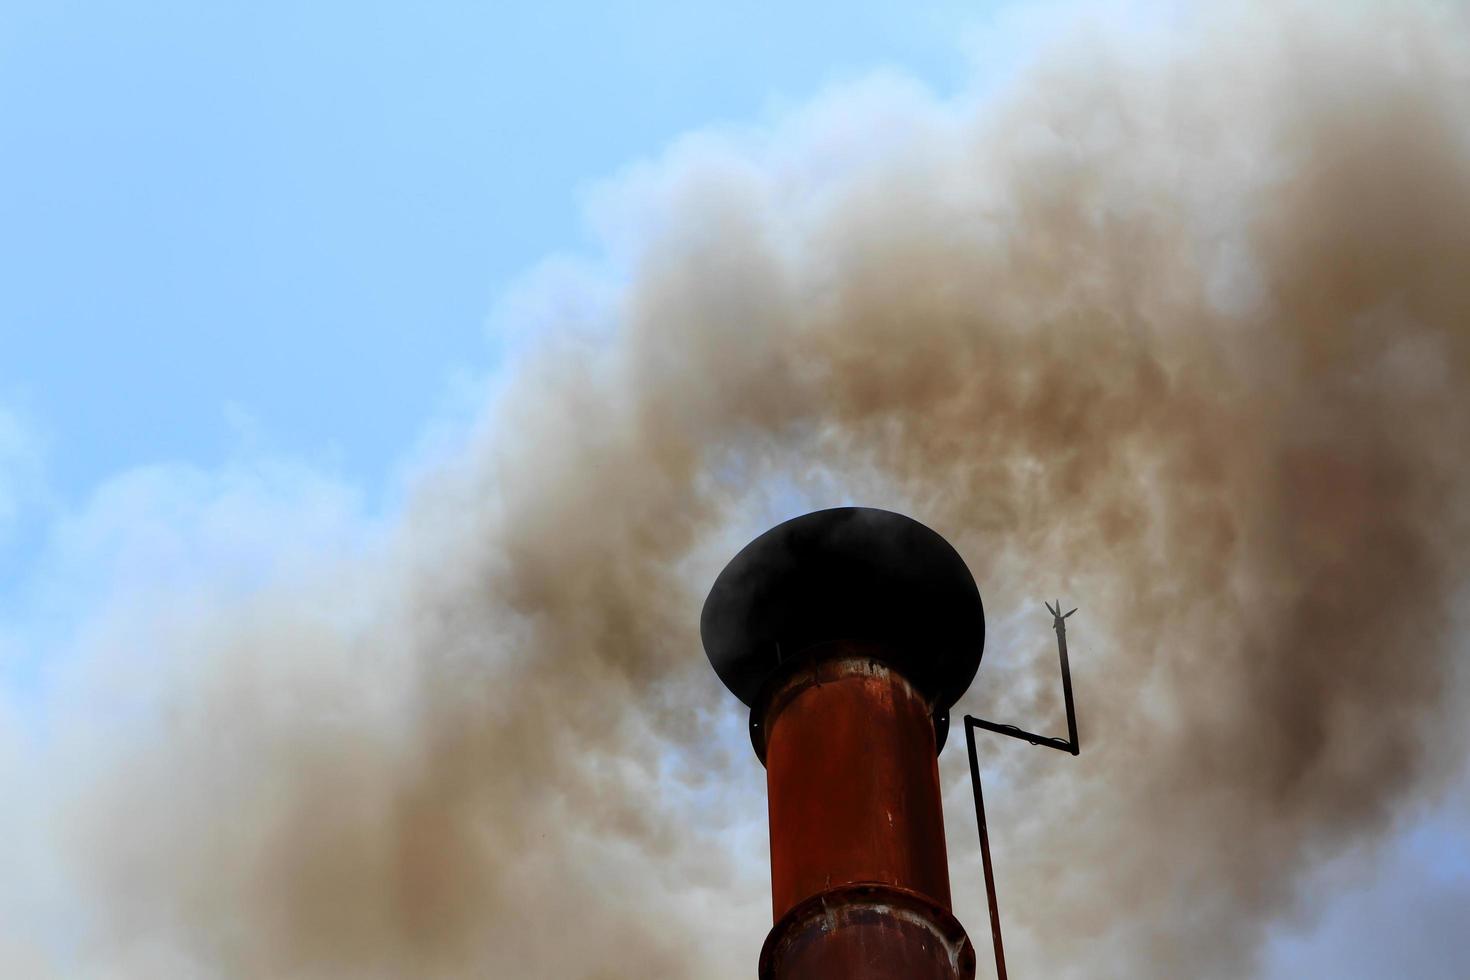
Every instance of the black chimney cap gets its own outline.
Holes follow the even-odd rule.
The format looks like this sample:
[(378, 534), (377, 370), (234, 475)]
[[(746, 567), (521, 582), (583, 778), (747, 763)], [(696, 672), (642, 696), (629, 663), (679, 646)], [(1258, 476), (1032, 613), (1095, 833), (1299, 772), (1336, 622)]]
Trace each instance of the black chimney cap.
[(813, 512), (780, 524), (756, 538), (736, 555), (718, 576), (703, 607), (700, 629), (706, 653), (721, 681), (748, 706), (784, 664), (818, 643), (839, 640), (865, 641), (883, 646), (887, 662), (934, 702), (937, 714), (948, 710), (972, 682), (982, 657), (985, 629), (981, 596), (963, 559), (941, 535), (909, 517), (877, 508), (845, 507)]

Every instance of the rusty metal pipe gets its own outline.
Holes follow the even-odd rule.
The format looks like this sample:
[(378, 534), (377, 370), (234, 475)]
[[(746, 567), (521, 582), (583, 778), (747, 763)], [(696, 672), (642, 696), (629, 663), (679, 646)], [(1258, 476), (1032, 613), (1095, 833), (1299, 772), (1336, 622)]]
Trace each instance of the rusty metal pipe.
[(935, 741), (929, 706), (922, 694), (881, 660), (881, 649), (837, 642), (823, 656), (791, 674), (757, 709), (764, 708), (765, 753), (770, 824), (773, 909), (777, 919), (799, 902), (829, 887), (860, 883), (886, 884), (907, 889), (948, 907), (950, 897)]
[(750, 543), (719, 575), (701, 614), (701, 633), (710, 661), (725, 684), (751, 707), (751, 741), (767, 769), (774, 924), (760, 956), (761, 980), (973, 980), (975, 950), (952, 913), (937, 761), (948, 727), (948, 710), (973, 679), (983, 649), (984, 619), (978, 591), (962, 558), (935, 532), (902, 515), (864, 508), (838, 508), (787, 521)]
[(754, 707), (762, 715), (769, 807), (774, 925), (762, 954), (761, 980), (906, 977), (915, 980), (956, 980), (974, 975), (974, 949), (952, 914), (932, 708), (922, 693), (885, 662), (882, 647), (838, 642), (814, 652)]

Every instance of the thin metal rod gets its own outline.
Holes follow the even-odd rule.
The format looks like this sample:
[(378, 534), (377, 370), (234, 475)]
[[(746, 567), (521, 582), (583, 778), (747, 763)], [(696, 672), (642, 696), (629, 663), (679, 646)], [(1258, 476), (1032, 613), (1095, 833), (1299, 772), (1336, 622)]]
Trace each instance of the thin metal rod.
[(1034, 734), (1013, 725), (996, 723), (967, 717), (968, 721), (988, 731), (1023, 740), (1031, 744), (1046, 747), (1076, 755), (1080, 752), (1065, 630), (1065, 620), (1078, 610), (1074, 609), (1064, 615), (1060, 613), (1060, 602), (1056, 607), (1046, 604), (1047, 609), (1054, 615), (1054, 629), (1057, 634), (1064, 703), (1068, 734), (1067, 740)]
[(1057, 614), (1054, 619), (1054, 627), (1057, 633), (1064, 700), (1068, 733), (1068, 744), (1071, 754), (1078, 755), (1080, 750), (1071, 682), (1066, 636), (1065, 619), (1076, 612), (1075, 608), (1065, 615), (1060, 615), (1060, 601), (1057, 602)]
[(1038, 735), (1023, 730), (1013, 725), (1000, 724), (980, 719), (971, 719), (976, 726), (995, 733), (1004, 735), (1026, 741), (1031, 744), (1054, 749), (1076, 755), (1072, 743), (1057, 738)]
[(969, 760), (985, 882), (998, 980), (1007, 980), (1007, 976), (998, 907), (981, 786), (974, 728), (983, 722), (966, 715), (965, 724)]
[(964, 719), (976, 814), (998, 980), (1007, 980), (997, 898), (983, 800), (975, 735), (977, 728), (1024, 740), (1030, 743), (1078, 755), (1080, 750), (1076, 720), (1065, 631), (1065, 620), (1076, 612), (1075, 608), (1063, 615), (1059, 600), (1054, 608), (1048, 603), (1047, 608), (1054, 618), (1054, 628), (1057, 634), (1068, 735), (1067, 740), (1033, 734), (1012, 725), (998, 724), (966, 715)]

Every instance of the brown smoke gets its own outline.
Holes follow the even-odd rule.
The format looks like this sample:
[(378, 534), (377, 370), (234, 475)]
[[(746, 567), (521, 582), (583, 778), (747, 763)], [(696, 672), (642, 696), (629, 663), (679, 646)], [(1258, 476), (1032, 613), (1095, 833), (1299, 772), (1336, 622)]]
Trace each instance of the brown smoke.
[[(1001, 745), (988, 755), (1015, 972), (1025, 976), (1232, 977), (1250, 974), (1267, 925), (1314, 902), (1298, 885), (1324, 858), (1373, 842), (1464, 757), (1450, 626), (1464, 571), (1470, 394), (1470, 21), (1454, 10), (1400, 4), (1342, 10), (1241, 8), (1200, 18), (1155, 51), (1076, 40), (997, 96), (942, 103), (891, 79), (838, 92), (759, 139), (701, 136), (611, 191), (638, 231), (617, 251), (627, 283), (593, 323), (553, 322), (514, 363), (459, 461), (424, 476), (399, 526), (365, 555), (343, 556), (301, 580), (154, 615), (96, 656), (90, 691), (143, 683), (106, 649), (149, 648), (145, 722), (86, 721), (60, 751), (56, 826), (81, 888), (83, 950), (66, 975), (285, 977), (738, 977), (751, 975), (767, 917), (761, 771), (743, 743), (743, 717), (703, 661), (696, 632), (700, 600), (722, 560), (778, 517), (851, 501), (909, 512), (954, 541), (974, 570), (997, 628), (966, 709), (1042, 730), (1056, 716), (1042, 596), (1073, 600), (1082, 757), (1074, 761)], [(958, 911), (986, 958), (961, 758), (944, 756)]]

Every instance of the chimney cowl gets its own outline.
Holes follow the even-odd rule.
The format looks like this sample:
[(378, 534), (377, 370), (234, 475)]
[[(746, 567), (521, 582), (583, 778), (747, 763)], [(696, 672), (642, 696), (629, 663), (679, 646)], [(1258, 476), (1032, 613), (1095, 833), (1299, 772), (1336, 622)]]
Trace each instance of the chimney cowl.
[(760, 535), (739, 552), (718, 576), (702, 609), (700, 632), (707, 655), (719, 678), (744, 704), (755, 705), (771, 684), (780, 680), (815, 647), (845, 640), (883, 648), (883, 663), (905, 676), (931, 703), (941, 749), (949, 709), (972, 682), (982, 657), (985, 628), (981, 596), (964, 560), (942, 536), (910, 517), (881, 509), (848, 507), (817, 511), (787, 521)]

